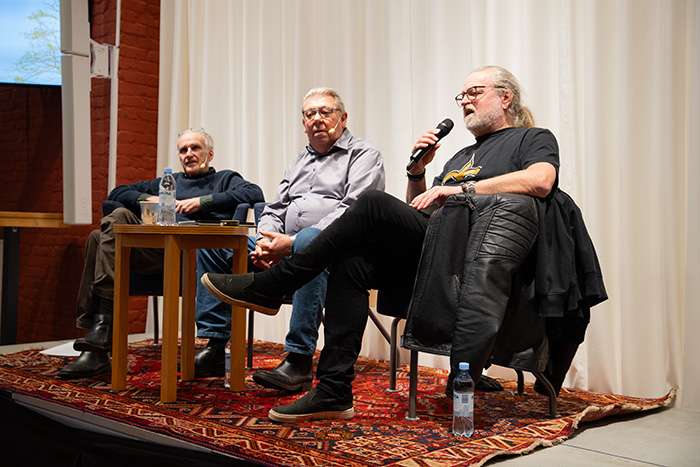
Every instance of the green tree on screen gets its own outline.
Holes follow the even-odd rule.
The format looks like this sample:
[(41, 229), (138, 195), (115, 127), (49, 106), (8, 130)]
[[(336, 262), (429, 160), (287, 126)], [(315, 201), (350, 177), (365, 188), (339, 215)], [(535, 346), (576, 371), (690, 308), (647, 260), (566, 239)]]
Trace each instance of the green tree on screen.
[(32, 82), (36, 77), (47, 74), (61, 76), (60, 49), (60, 13), (59, 0), (52, 0), (44, 3), (44, 9), (33, 12), (28, 18), (37, 24), (32, 31), (24, 34), (30, 43), (30, 47), (14, 65), (15, 76), (14, 81), (18, 83)]

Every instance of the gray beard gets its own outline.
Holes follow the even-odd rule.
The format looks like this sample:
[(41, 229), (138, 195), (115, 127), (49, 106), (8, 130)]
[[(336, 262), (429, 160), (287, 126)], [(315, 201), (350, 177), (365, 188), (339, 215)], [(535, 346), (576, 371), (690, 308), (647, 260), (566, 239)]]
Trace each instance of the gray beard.
[(490, 129), (494, 123), (501, 116), (497, 109), (494, 108), (487, 111), (483, 111), (479, 113), (475, 112), (469, 115), (464, 117), (465, 126), (471, 133), (477, 136), (490, 132)]

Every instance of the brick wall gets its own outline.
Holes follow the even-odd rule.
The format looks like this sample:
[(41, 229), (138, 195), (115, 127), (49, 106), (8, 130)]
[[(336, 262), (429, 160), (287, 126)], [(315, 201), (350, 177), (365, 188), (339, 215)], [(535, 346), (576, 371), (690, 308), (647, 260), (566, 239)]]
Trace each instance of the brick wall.
[[(97, 228), (101, 213), (101, 203), (108, 194), (108, 172), (110, 84), (108, 80), (94, 78), (91, 89), (92, 184), (93, 222), (92, 226), (75, 226), (64, 229), (22, 229), (20, 243), (20, 287), (18, 301), (18, 343), (79, 337), (86, 332), (75, 329), (75, 303), (82, 270), (85, 240), (90, 230)], [(0, 173), (0, 211), (62, 212), (61, 88), (49, 86), (0, 85), (0, 122), (5, 170)], [(156, 176), (159, 21), (159, 0), (122, 0), (122, 12), (119, 75), (119, 98), (117, 184), (128, 183)], [(91, 37), (99, 43), (115, 44), (116, 0), (92, 0), (91, 5)], [(132, 298), (130, 305), (130, 332), (143, 332), (145, 325), (146, 298)]]

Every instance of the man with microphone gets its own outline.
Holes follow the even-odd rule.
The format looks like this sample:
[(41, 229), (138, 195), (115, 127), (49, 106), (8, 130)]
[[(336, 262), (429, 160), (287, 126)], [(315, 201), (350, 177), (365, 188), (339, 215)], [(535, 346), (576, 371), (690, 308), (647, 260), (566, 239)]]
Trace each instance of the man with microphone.
[[(270, 419), (280, 422), (295, 422), (311, 419), (337, 418), (348, 419), (354, 416), (352, 383), (354, 379), (354, 364), (359, 354), (368, 313), (367, 289), (379, 289), (380, 307), (383, 294), (405, 308), (411, 296), (430, 217), (425, 211), (434, 204), (443, 206), (448, 196), (463, 193), (476, 205), (490, 197), (474, 197), (478, 194), (509, 193), (527, 195), (522, 199), (544, 198), (556, 187), (559, 159), (557, 142), (550, 131), (535, 127), (530, 111), (522, 105), (520, 85), (510, 72), (500, 67), (490, 66), (474, 70), (467, 78), (456, 100), (466, 127), (476, 138), (476, 143), (457, 152), (446, 164), (428, 189), (425, 178), (425, 167), (432, 161), (439, 146), (438, 139), (447, 132), (436, 129), (426, 132), (414, 145), (405, 202), (385, 193), (373, 191), (363, 195), (340, 217), (325, 229), (303, 250), (262, 272), (237, 275), (205, 274), (201, 281), (211, 293), (224, 301), (254, 309), (274, 310), (280, 306), (282, 297), (296, 290), (326, 267), (330, 270), (325, 311), (325, 342), (317, 369), (318, 384), (306, 394), (290, 404), (273, 408), (269, 413)], [(506, 262), (499, 258), (483, 267), (491, 271), (475, 271), (473, 285), (476, 289), (460, 290), (460, 294), (469, 294), (476, 309), (468, 313), (476, 323), (472, 331), (489, 334), (498, 329), (504, 313), (503, 290), (493, 286), (485, 279), (495, 276), (508, 277), (525, 259), (527, 251), (515, 251)], [(452, 392), (452, 383), (460, 361), (469, 361), (473, 378), (478, 383), (486, 361), (466, 360), (461, 346), (452, 344), (451, 371), (446, 390), (449, 396)], [(493, 224), (505, 215), (499, 207), (485, 210)], [(527, 220), (536, 234), (537, 218)], [(489, 345), (477, 350), (488, 355)], [(478, 245), (497, 250), (499, 245)], [(459, 341), (467, 347), (469, 340)], [(459, 339), (456, 328), (454, 338)]]
[[(367, 190), (385, 190), (385, 176), (381, 154), (377, 148), (369, 142), (352, 135), (346, 127), (348, 115), (339, 92), (330, 88), (322, 87), (309, 90), (303, 100), (302, 125), (310, 143), (292, 161), (279, 185), (274, 201), (266, 206), (259, 219), (255, 246), (250, 255), (254, 265), (264, 270), (302, 249), (339, 216)], [(284, 348), (288, 353), (284, 361), (272, 370), (259, 370), (252, 376), (255, 382), (265, 387), (292, 392), (311, 387), (313, 379), (312, 360), (315, 352), (326, 294), (328, 271), (323, 270), (309, 283), (294, 293), (292, 311)], [(196, 376), (219, 375), (224, 372), (224, 346), (230, 337), (230, 307), (205, 292), (202, 296), (198, 295), (197, 317), (198, 337), (209, 337), (209, 344), (195, 358)], [(198, 270), (213, 272), (231, 272), (231, 250), (200, 250), (198, 257)], [(276, 314), (277, 308), (267, 313)]]

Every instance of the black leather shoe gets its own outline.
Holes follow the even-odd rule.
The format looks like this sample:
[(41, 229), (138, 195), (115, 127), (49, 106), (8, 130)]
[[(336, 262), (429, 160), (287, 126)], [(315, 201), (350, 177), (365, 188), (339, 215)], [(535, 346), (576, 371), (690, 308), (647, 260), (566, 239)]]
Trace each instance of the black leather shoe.
[(225, 368), (225, 344), (210, 344), (196, 355), (194, 360), (195, 370), (195, 378), (201, 378), (211, 376), (224, 376)]
[(229, 274), (225, 274), (205, 273), (201, 278), (201, 282), (212, 295), (226, 303), (247, 308), (268, 315), (276, 315), (281, 307), (284, 297), (275, 297), (266, 295), (250, 290), (252, 284), (254, 279), (254, 273), (240, 274), (235, 275)]
[(306, 356), (298, 355), (296, 360), (302, 360), (295, 364), (290, 361), (289, 357), (285, 360), (273, 370), (260, 370), (254, 373), (253, 380), (258, 384), (264, 387), (274, 389), (292, 392), (296, 392), (300, 390), (308, 391), (312, 387), (313, 379), (313, 368), (312, 363), (313, 355)]
[(323, 399), (316, 393), (316, 388), (312, 388), (309, 392), (292, 403), (287, 405), (275, 407), (269, 411), (268, 415), (271, 420), (279, 422), (290, 423), (294, 423), (307, 420), (322, 419), (351, 419), (354, 415), (353, 401), (352, 397), (339, 399), (333, 398)]
[(112, 342), (112, 316), (104, 314), (95, 315), (93, 324), (88, 334), (82, 338), (76, 339), (73, 346), (74, 350), (81, 351), (86, 351), (103, 352), (111, 350)]
[(111, 372), (110, 358), (107, 351), (83, 351), (79, 357), (74, 362), (59, 370), (57, 375), (62, 379), (77, 379), (90, 377)]

